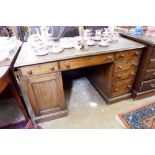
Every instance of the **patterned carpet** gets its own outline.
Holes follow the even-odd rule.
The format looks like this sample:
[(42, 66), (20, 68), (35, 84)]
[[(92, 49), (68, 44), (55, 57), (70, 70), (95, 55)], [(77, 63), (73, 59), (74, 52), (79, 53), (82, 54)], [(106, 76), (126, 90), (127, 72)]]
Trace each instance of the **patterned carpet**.
[(119, 114), (118, 115), (117, 119), (121, 124), (122, 125), (127, 128), (134, 129), (155, 129), (155, 100), (154, 102), (148, 103), (130, 110), (126, 112)]

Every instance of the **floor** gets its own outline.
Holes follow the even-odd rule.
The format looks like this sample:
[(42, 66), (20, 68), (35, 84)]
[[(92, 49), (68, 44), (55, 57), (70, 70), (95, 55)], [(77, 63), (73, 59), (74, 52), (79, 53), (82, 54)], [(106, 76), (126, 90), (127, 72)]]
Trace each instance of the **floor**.
[[(60, 128), (78, 128), (82, 129), (95, 128), (110, 128), (115, 129), (122, 128), (115, 118), (118, 113), (123, 112), (131, 108), (149, 101), (155, 100), (155, 96), (150, 97), (136, 101), (130, 99), (113, 104), (109, 105), (108, 106), (105, 102), (95, 89), (86, 78), (81, 78), (72, 81), (68, 83), (66, 83), (65, 88), (66, 101), (68, 105), (69, 109), (69, 113), (67, 117), (65, 117), (58, 119), (38, 124), (43, 128), (49, 129)], [(13, 100), (5, 100), (2, 104), (0, 100), (0, 125), (2, 125), (9, 122), (15, 122), (19, 120), (23, 119), (23, 117), (16, 106), (15, 101)]]
[(20, 111), (16, 105), (16, 103), (14, 99), (7, 99), (5, 100), (1, 100), (0, 103), (0, 126), (4, 126), (8, 124), (8, 123), (12, 123), (17, 122), (24, 119), (24, 118)]

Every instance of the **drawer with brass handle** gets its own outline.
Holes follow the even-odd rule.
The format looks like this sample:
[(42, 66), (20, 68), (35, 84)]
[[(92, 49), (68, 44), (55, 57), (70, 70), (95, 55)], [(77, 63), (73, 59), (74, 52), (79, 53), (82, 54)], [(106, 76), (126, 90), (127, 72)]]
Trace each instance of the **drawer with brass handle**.
[(152, 59), (149, 60), (148, 67), (150, 69), (155, 69), (155, 59), (150, 58)]
[(113, 81), (114, 79), (114, 81), (118, 81), (127, 79), (135, 77), (137, 69), (135, 68), (133, 69), (131, 69), (120, 72), (114, 73)]
[(22, 77), (29, 76), (38, 75), (50, 73), (56, 71), (58, 71), (58, 66), (57, 62), (51, 62), (53, 63), (49, 63), (37, 65), (22, 67), (18, 69), (20, 74)]
[(137, 50), (132, 50), (120, 52), (116, 54), (116, 60), (129, 59), (133, 58), (140, 57), (141, 53), (141, 51), (140, 51), (136, 49)]
[(135, 59), (124, 60), (117, 62), (115, 62), (115, 70), (114, 68), (115, 72), (114, 70), (115, 73), (119, 72), (133, 69), (134, 71), (138, 66), (139, 62), (138, 59), (134, 58)]
[(148, 80), (153, 79), (155, 78), (155, 69), (150, 69), (146, 70), (146, 71), (144, 75), (144, 80)]

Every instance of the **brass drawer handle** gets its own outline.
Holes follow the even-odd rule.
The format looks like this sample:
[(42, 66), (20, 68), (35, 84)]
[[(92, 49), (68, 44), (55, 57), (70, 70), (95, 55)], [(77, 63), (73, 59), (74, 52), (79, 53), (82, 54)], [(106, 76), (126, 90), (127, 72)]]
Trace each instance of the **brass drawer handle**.
[(65, 65), (67, 68), (70, 68), (70, 64), (66, 62)]
[(27, 74), (32, 75), (32, 70), (29, 69), (27, 72)]
[(55, 69), (53, 65), (51, 65), (50, 68), (51, 71), (55, 71), (53, 70)]
[(134, 71), (133, 73), (132, 71), (131, 75), (135, 75)]
[(128, 88), (131, 88), (132, 86), (133, 85), (128, 85)]
[(155, 84), (151, 84), (149, 85), (153, 88), (155, 88)]

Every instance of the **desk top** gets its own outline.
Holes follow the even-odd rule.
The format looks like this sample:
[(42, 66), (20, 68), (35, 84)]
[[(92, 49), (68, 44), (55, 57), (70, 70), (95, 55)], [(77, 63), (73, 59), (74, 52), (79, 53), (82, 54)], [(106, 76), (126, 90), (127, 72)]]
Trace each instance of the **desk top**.
[(119, 41), (113, 43), (107, 47), (104, 47), (100, 46), (97, 44), (94, 46), (89, 46), (89, 50), (82, 50), (78, 51), (75, 49), (74, 48), (70, 49), (66, 49), (62, 52), (57, 54), (53, 54), (51, 53), (47, 55), (43, 56), (36, 56), (27, 42), (24, 43), (19, 54), (14, 66), (16, 68), (18, 67), (30, 65), (43, 63), (55, 61), (70, 59), (75, 58), (83, 57), (87, 56), (91, 56), (96, 55), (116, 52), (125, 50), (138, 49), (143, 48), (146, 46), (142, 44), (122, 37), (119, 40)]
[(133, 31), (130, 31), (126, 32), (122, 32), (120, 33), (124, 36), (126, 36), (132, 39), (136, 39), (136, 41), (139, 41), (145, 44), (147, 44), (153, 46), (155, 45), (155, 37), (150, 37), (145, 35), (145, 33), (141, 35), (135, 35)]

